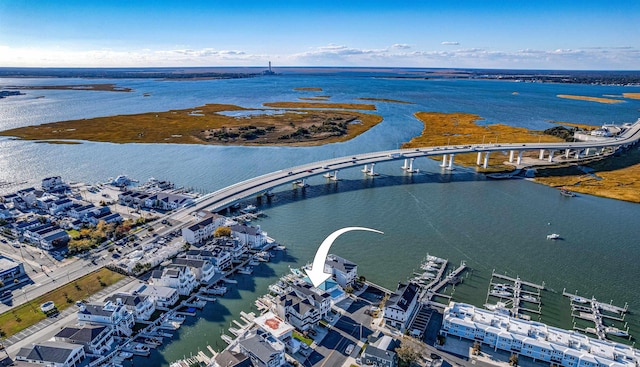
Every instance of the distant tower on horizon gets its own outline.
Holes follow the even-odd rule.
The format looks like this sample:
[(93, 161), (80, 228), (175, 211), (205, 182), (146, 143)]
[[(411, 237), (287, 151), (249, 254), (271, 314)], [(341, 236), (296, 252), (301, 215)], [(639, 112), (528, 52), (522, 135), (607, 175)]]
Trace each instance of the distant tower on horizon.
[(271, 62), (270, 60), (268, 63), (268, 70), (265, 70), (263, 71), (263, 75), (275, 75), (275, 72), (272, 71)]

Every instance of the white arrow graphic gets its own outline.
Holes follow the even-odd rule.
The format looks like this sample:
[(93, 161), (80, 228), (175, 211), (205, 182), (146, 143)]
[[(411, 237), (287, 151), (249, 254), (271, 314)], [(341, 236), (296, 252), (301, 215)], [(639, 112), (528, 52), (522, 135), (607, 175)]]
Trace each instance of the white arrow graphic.
[(329, 235), (320, 245), (315, 256), (311, 269), (305, 271), (306, 272), (314, 286), (317, 287), (330, 277), (332, 273), (324, 273), (324, 266), (331, 246), (337, 237), (346, 232), (357, 230), (374, 232), (384, 234), (383, 232), (373, 229), (362, 227), (347, 227), (338, 230)]

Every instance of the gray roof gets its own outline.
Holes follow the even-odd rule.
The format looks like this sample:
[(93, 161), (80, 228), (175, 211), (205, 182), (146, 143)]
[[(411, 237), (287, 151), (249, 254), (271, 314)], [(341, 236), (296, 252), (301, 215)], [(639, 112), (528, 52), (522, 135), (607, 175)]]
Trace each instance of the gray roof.
[(231, 228), (232, 232), (246, 233), (246, 234), (254, 236), (258, 234), (258, 229), (254, 227), (242, 225), (232, 225)]
[(325, 264), (326, 264), (344, 273), (348, 273), (358, 266), (356, 264), (350, 261), (334, 254), (330, 254), (327, 258)]
[(217, 365), (227, 367), (248, 367), (252, 366), (251, 362), (248, 357), (244, 354), (231, 351), (225, 349), (221, 352), (217, 354), (215, 358), (214, 358)]
[(100, 336), (103, 331), (108, 327), (104, 325), (92, 324), (85, 324), (82, 328), (74, 327), (66, 327), (61, 330), (55, 337), (68, 339), (72, 341), (84, 344), (88, 344)]
[(209, 261), (197, 259), (176, 258), (173, 260), (173, 264), (179, 265), (183, 265), (195, 268), (199, 268), (200, 269), (205, 267), (205, 264)]
[(395, 293), (391, 295), (387, 303), (387, 307), (394, 306), (406, 311), (413, 300), (416, 296), (418, 292), (418, 286), (413, 283), (406, 284), (402, 283), (399, 283), (398, 288)]
[(27, 347), (21, 348), (17, 355), (26, 359), (31, 360), (59, 363), (64, 363), (74, 351), (79, 348), (84, 348), (81, 345), (63, 342), (49, 341), (45, 341), (34, 345), (31, 347)]
[(136, 306), (144, 301), (148, 297), (144, 295), (134, 295), (123, 293), (117, 293), (105, 298), (105, 302), (110, 301), (115, 304), (117, 304), (117, 299), (121, 299), (122, 303), (128, 306)]
[(253, 334), (247, 338), (239, 341), (240, 346), (251, 353), (261, 361), (266, 364), (273, 356), (279, 352), (273, 348), (264, 338), (257, 334)]
[(145, 296), (155, 296), (165, 298), (169, 298), (178, 291), (173, 288), (161, 286), (149, 285), (143, 285), (137, 290), (138, 294)]

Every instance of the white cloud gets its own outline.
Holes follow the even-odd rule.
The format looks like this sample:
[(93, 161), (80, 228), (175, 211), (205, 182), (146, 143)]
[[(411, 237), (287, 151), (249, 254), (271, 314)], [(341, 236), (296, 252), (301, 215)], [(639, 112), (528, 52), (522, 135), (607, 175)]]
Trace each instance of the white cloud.
[(161, 49), (116, 50), (111, 49), (83, 50), (19, 48), (0, 45), (0, 65), (20, 67), (127, 67), (164, 66), (256, 66), (265, 65), (268, 60), (275, 60), (279, 65), (296, 66), (385, 66), (484, 68), (579, 69), (636, 69), (640, 59), (640, 49), (628, 46), (608, 47), (596, 47), (573, 49), (568, 48), (547, 50), (541, 49), (500, 50), (477, 48), (448, 48), (444, 50), (421, 50), (405, 44), (396, 44), (383, 48), (361, 48), (348, 45), (330, 44), (324, 46), (314, 47), (300, 53), (266, 55), (245, 50), (204, 48), (199, 49), (184, 47)]
[(441, 42), (441, 45), (448, 45), (452, 46), (459, 45), (459, 42), (451, 41), (445, 41)]

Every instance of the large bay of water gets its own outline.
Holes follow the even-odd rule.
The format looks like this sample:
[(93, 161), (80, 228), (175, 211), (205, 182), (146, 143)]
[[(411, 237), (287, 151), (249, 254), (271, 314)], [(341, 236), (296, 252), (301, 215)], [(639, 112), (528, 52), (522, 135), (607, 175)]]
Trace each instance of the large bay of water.
[[(335, 229), (346, 226), (365, 226), (385, 231), (384, 236), (368, 233), (347, 233), (334, 244), (332, 251), (355, 261), (366, 278), (394, 290), (396, 283), (407, 279), (427, 253), (449, 259), (454, 265), (464, 259), (474, 271), (454, 293), (454, 300), (483, 305), (492, 270), (546, 285), (551, 290), (543, 294), (543, 321), (569, 329), (572, 325), (568, 300), (560, 295), (563, 289), (623, 306), (628, 301), (633, 314), (627, 317), (634, 337), (640, 335), (638, 288), (640, 250), (638, 246), (640, 205), (583, 195), (572, 199), (559, 196), (557, 190), (525, 181), (488, 181), (470, 169), (458, 168), (451, 172), (442, 172), (437, 162), (425, 159), (414, 164), (422, 173), (404, 176), (398, 162), (375, 165), (381, 176), (366, 180), (358, 169), (340, 171), (344, 181), (334, 184), (315, 177), (306, 193), (282, 186), (272, 201), (259, 204), (268, 216), (256, 223), (289, 249), (278, 255), (273, 263), (258, 266), (253, 276), (240, 276), (231, 293), (212, 304), (182, 327), (173, 341), (152, 354), (153, 365), (163, 365), (210, 345), (221, 350), (220, 334), (242, 310), (250, 311), (256, 297), (267, 292), (267, 286), (291, 267), (310, 262), (320, 242)], [(294, 74), (246, 79), (203, 81), (37, 79), (0, 79), (0, 86), (19, 85), (110, 83), (136, 90), (131, 93), (84, 91), (39, 90), (0, 100), (0, 130), (16, 127), (70, 119), (194, 107), (207, 103), (228, 103), (255, 108), (268, 101), (295, 101), (299, 97), (330, 94), (332, 102), (353, 102), (360, 97), (386, 98), (414, 102), (410, 105), (375, 102), (384, 122), (349, 142), (306, 148), (193, 146), (162, 144), (117, 144), (84, 142), (78, 145), (53, 145), (0, 138), (0, 182), (23, 182), (36, 186), (45, 175), (61, 175), (68, 181), (99, 182), (123, 173), (142, 180), (153, 176), (207, 192), (265, 173), (312, 161), (396, 147), (422, 131), (423, 125), (412, 116), (416, 111), (462, 112), (479, 114), (488, 123), (501, 123), (541, 130), (553, 126), (549, 120), (591, 124), (634, 122), (640, 116), (638, 99), (612, 105), (556, 98), (557, 94), (596, 96), (640, 92), (638, 87), (522, 83), (473, 80), (413, 80), (379, 79), (364, 75), (330, 74), (316, 75)], [(298, 92), (296, 87), (321, 87), (323, 92)], [(546, 241), (547, 233), (561, 233), (563, 241)], [(2, 188), (2, 193), (21, 187)]]

